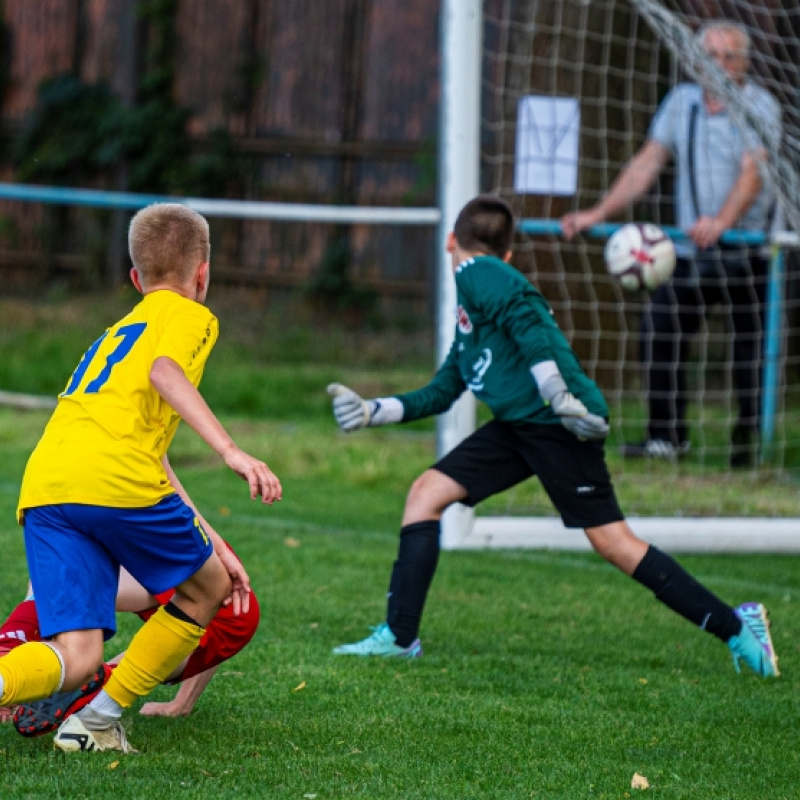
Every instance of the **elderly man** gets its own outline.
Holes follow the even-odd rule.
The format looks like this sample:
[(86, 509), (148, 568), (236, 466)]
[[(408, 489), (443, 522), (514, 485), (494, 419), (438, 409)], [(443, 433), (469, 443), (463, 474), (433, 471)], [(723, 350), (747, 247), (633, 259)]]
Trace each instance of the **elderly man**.
[[(564, 215), (560, 223), (566, 239), (621, 212), (648, 191), (670, 159), (674, 160), (676, 177), (675, 206), (677, 224), (689, 237), (676, 243), (678, 259), (673, 279), (655, 291), (643, 317), (640, 335), (640, 357), (644, 367), (649, 419), (645, 441), (623, 446), (623, 455), (674, 458), (690, 451), (686, 414), (687, 396), (685, 369), (690, 341), (710, 307), (717, 306), (733, 335), (733, 375), (740, 415), (732, 431), (731, 467), (746, 467), (754, 464), (758, 443), (763, 327), (768, 263), (757, 248), (721, 243), (720, 236), (731, 228), (765, 233), (770, 225), (775, 202), (763, 184), (758, 165), (766, 155), (753, 131), (739, 129), (721, 101), (697, 84), (683, 82), (668, 93), (652, 121), (647, 140), (602, 197), (593, 207)], [(742, 101), (766, 125), (776, 147), (780, 139), (780, 108), (775, 98), (748, 78), (750, 38), (743, 26), (722, 20), (707, 23), (697, 34), (702, 47), (740, 89)]]

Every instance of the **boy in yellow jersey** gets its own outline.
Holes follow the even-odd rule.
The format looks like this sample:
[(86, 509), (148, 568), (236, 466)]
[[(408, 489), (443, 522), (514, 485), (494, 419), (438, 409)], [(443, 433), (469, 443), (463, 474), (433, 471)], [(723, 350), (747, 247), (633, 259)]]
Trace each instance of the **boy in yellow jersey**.
[(61, 750), (132, 750), (119, 721), (122, 711), (168, 677), (196, 647), (222, 602), (229, 596), (235, 610), (248, 609), (250, 585), (246, 571), (216, 533), (207, 527), (169, 465), (167, 451), (181, 418), (248, 483), (251, 498), (270, 504), (282, 497), (281, 483), (265, 463), (239, 449), (205, 402), (197, 388), (218, 332), (217, 318), (204, 306), (209, 282), (209, 226), (203, 217), (179, 203), (150, 205), (133, 216), (129, 230), (132, 282), (145, 297), (128, 315), (110, 328), (87, 350), (59, 398), (59, 403), (25, 469), (18, 506), (18, 520), (24, 527), (26, 554), (44, 641), (26, 643), (0, 658), (0, 706), (19, 705), (80, 687), (92, 677), (103, 661), (103, 642), (115, 633), (115, 603), (120, 565), (154, 596), (175, 587), (173, 599), (157, 610), (132, 640), (124, 658), (97, 697), (58, 728), (54, 745)]
[[(220, 665), (237, 654), (251, 641), (257, 630), (260, 619), (259, 603), (255, 591), (249, 593), (249, 608), (235, 613), (231, 604), (224, 604), (208, 625), (197, 647), (163, 682), (167, 685), (179, 685), (178, 692), (170, 702), (145, 702), (138, 712), (145, 716), (181, 717), (190, 713)], [(35, 737), (54, 731), (71, 715), (90, 703), (99, 693), (124, 655), (124, 651), (103, 664), (89, 682), (70, 692), (57, 692), (49, 697), (13, 708), (0, 707), (0, 724), (13, 720), (15, 729), (23, 736)], [(35, 601), (29, 585), (27, 598), (17, 605), (0, 628), (0, 657), (26, 642), (42, 641)], [(144, 622), (173, 597), (174, 589), (153, 597), (122, 567), (116, 601), (116, 612), (133, 612)]]

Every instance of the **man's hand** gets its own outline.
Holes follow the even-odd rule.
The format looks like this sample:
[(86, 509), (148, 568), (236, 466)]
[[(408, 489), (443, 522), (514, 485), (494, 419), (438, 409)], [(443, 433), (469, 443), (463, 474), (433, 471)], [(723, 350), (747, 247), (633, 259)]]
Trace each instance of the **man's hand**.
[(715, 218), (707, 216), (701, 216), (695, 222), (689, 231), (689, 236), (699, 248), (704, 249), (716, 245), (725, 229), (723, 225)]
[(333, 414), (341, 430), (349, 433), (360, 429), (370, 424), (376, 404), (375, 400), (367, 401), (363, 400), (355, 391), (339, 383), (333, 383), (327, 386), (327, 392), (332, 398)]
[(563, 216), (560, 220), (562, 235), (568, 242), (577, 234), (597, 224), (602, 220), (593, 208), (588, 210), (571, 212)]
[(218, 665), (182, 681), (174, 698), (167, 702), (147, 702), (141, 708), (139, 713), (145, 716), (158, 717), (169, 717), (173, 718), (186, 716), (191, 712), (200, 696), (217, 670)]

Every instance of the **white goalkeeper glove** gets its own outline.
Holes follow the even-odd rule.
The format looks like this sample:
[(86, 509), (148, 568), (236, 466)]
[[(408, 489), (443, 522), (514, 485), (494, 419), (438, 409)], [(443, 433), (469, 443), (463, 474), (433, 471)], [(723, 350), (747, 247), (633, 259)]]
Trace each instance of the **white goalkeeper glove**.
[(400, 422), (403, 416), (403, 405), (397, 398), (393, 397), (364, 400), (353, 390), (339, 383), (332, 383), (327, 388), (328, 393), (332, 398), (333, 414), (341, 430), (349, 433), (367, 426), (371, 427)]
[(610, 428), (605, 419), (597, 415), (589, 413), (585, 405), (569, 392), (561, 374), (557, 372), (548, 377), (539, 388), (539, 393), (543, 399), (559, 417), (562, 425), (580, 440), (602, 440), (608, 435)]

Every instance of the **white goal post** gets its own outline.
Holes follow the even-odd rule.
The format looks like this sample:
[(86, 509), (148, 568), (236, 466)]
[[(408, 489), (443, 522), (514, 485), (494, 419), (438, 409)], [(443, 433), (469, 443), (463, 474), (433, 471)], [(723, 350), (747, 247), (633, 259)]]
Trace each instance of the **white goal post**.
[[(485, 12), (488, 6), (501, 18), (517, 13), (513, 24), (503, 18), (496, 26), (495, 36), (508, 42), (526, 36), (533, 40), (539, 18), (547, 16), (552, 35), (548, 55), (554, 73), (570, 67), (575, 71), (583, 69), (584, 44), (573, 30), (572, 39), (562, 36), (559, 25), (568, 12), (586, 22), (592, 14), (606, 14), (609, 28), (616, 4), (634, 15), (636, 25), (649, 30), (650, 37), (668, 54), (688, 49), (692, 56), (683, 63), (672, 55), (672, 83), (679, 79), (679, 70), (684, 69), (682, 80), (698, 79), (698, 74), (707, 67), (687, 23), (669, 8), (680, 4), (637, 0), (595, 4), (590, 0), (566, 0), (540, 13), (545, 4), (532, 0), (523, 14), (509, 0), (444, 0), (442, 7), (442, 91), (440, 153), (441, 258), (438, 281), (437, 352), (441, 363), (452, 342), (455, 293), (449, 260), (444, 253), (444, 238), (461, 206), (480, 191), (480, 172), (482, 125), (494, 126), (495, 139), (505, 142), (503, 150), (487, 154), (495, 173), (507, 176), (494, 179), (491, 189), (509, 198), (515, 190), (508, 180), (509, 141), (513, 141), (513, 121), (492, 119), (488, 123), (480, 102), (494, 93), (507, 115), (512, 104), (503, 94), (506, 89), (515, 106), (520, 94), (570, 94), (554, 82), (544, 90), (522, 85), (518, 75), (544, 55), (530, 53), (526, 67), (520, 67), (520, 50), (506, 53), (509, 63), (502, 66), (504, 86), (493, 87), (475, 70), (502, 59), (502, 51), (487, 57), (483, 35), (487, 29)], [(634, 511), (629, 519), (634, 530), (645, 539), (674, 552), (800, 552), (800, 519), (755, 513), (751, 516), (692, 515), (690, 502), (682, 505), (679, 498), (673, 515), (641, 516)], [(565, 529), (558, 518), (547, 513), (518, 516), (475, 511), (459, 505), (446, 511), (442, 527), (442, 546), (446, 549), (501, 548), (590, 549), (583, 532)], [(476, 421), (475, 401), (470, 394), (438, 421), (438, 452), (444, 454), (474, 429)], [(784, 203), (794, 203), (788, 219), (792, 224), (800, 207), (795, 164), (777, 163), (770, 152), (769, 180)], [(625, 110), (631, 126), (643, 125), (656, 109), (655, 95), (648, 109), (631, 102)], [(590, 66), (594, 69), (607, 69), (614, 73), (620, 86), (628, 86), (624, 71), (637, 69), (631, 61)], [(591, 278), (590, 256), (596, 256), (603, 243), (594, 245), (594, 253), (578, 255), (586, 274), (577, 277), (586, 284)], [(556, 212), (552, 203), (543, 199), (544, 216), (554, 219), (569, 208)], [(602, 166), (608, 180), (623, 164), (610, 161)], [(740, 1), (734, 0), (728, 6), (741, 9), (743, 24), (753, 23)], [(796, 245), (797, 236), (787, 234), (773, 246)], [(745, 107), (733, 110), (732, 117), (752, 122)], [(612, 410), (624, 407), (624, 391), (611, 401)], [(795, 151), (795, 129), (786, 135), (790, 154)], [(603, 47), (610, 49), (616, 33), (608, 31)], [(596, 106), (609, 99), (618, 105), (619, 97), (592, 98)], [(636, 335), (626, 330), (626, 347)], [(752, 492), (759, 492), (758, 480), (753, 481)], [(557, 253), (549, 257), (558, 263), (562, 256)], [(658, 54), (654, 54), (649, 66), (655, 67)]]
[[(453, 341), (456, 298), (451, 262), (445, 249), (446, 237), (463, 205), (479, 192), (482, 50), (483, 0), (443, 0), (441, 28), (441, 73), (442, 91), (440, 111), (439, 179), (440, 183), (439, 262), (437, 285), (437, 363), (442, 364)], [(465, 392), (453, 407), (437, 419), (437, 452), (441, 455), (449, 451), (475, 428), (476, 402), (472, 393)], [(475, 513), (459, 503), (446, 510), (442, 522), (442, 547), (452, 549), (462, 546), (474, 528)]]

